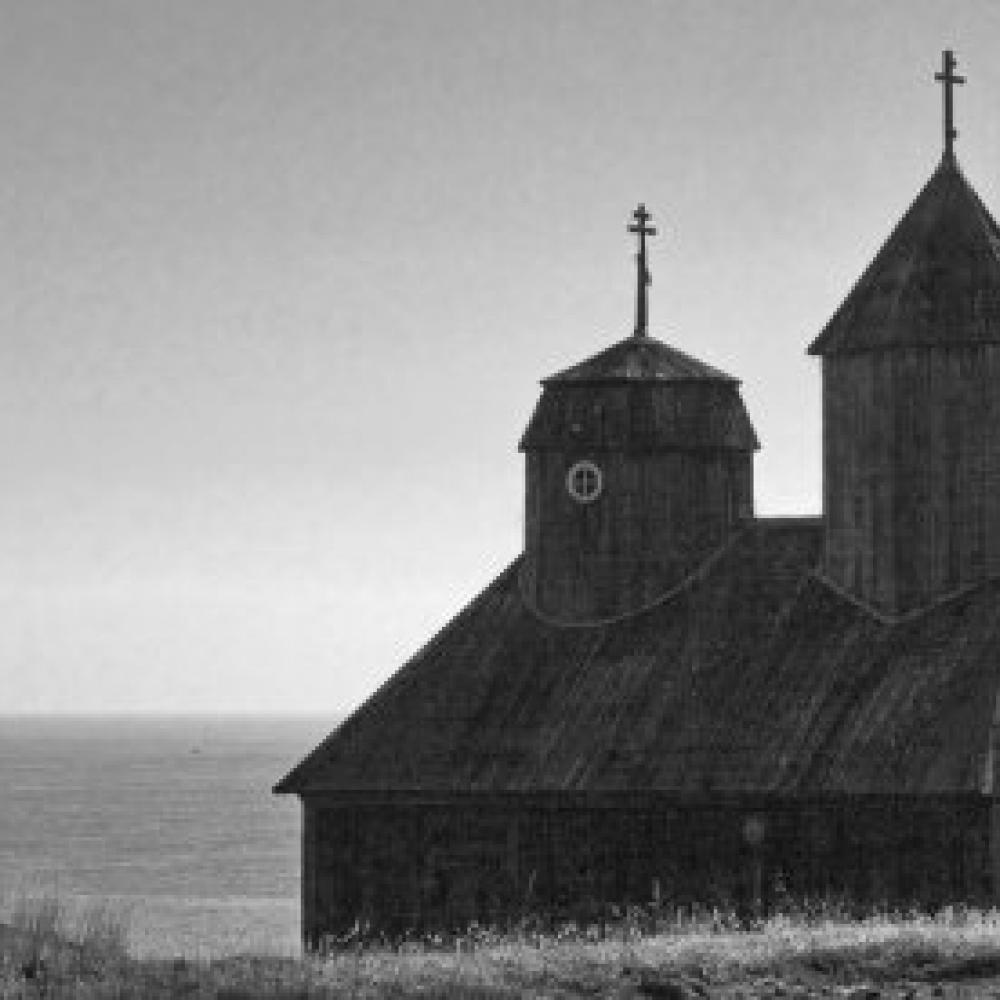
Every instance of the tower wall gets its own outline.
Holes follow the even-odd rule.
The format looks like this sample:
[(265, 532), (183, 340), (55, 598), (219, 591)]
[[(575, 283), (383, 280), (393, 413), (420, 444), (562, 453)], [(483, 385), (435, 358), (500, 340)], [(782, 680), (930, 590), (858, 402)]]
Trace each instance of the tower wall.
[[(583, 621), (617, 615), (645, 606), (677, 583), (726, 540), (738, 525), (753, 514), (752, 452), (721, 449), (635, 453), (568, 448), (526, 451), (525, 567), (521, 585), (535, 608), (560, 620)], [(573, 498), (567, 487), (567, 473), (580, 459), (592, 462), (601, 470), (602, 488), (596, 499), (584, 504)]]
[(1000, 574), (1000, 344), (892, 348), (856, 354), (838, 354), (824, 357), (824, 503), (826, 523), (825, 567), (828, 575), (846, 589), (887, 612), (903, 612), (920, 607), (956, 589)]

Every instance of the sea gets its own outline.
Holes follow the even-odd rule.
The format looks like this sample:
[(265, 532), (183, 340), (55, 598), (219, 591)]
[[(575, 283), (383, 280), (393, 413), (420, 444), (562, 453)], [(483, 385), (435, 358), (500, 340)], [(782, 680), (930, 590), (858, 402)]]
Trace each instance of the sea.
[(223, 717), (0, 717), (0, 920), (38, 900), (57, 900), (68, 925), (102, 909), (127, 929), (130, 950), (139, 956), (209, 958), (235, 954), (297, 954), (299, 947), (300, 806), (296, 796), (274, 796), (271, 787), (337, 724), (333, 718)]

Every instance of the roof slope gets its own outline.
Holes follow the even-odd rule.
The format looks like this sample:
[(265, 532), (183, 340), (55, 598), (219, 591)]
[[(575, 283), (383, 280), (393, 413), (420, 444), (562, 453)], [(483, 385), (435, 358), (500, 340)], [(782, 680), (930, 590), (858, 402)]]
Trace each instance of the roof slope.
[(546, 384), (519, 445), (519, 450), (581, 448), (619, 452), (637, 452), (670, 449), (727, 449), (753, 451), (761, 447), (736, 383), (683, 381), (658, 383), (644, 382), (624, 383), (595, 390), (588, 387), (594, 383), (559, 382)]
[(601, 382), (611, 380), (649, 380), (670, 381), (696, 379), (738, 383), (737, 379), (652, 337), (631, 335), (581, 362), (543, 380), (543, 384), (558, 382)]
[(591, 793), (632, 791), (915, 792), (982, 790), (997, 679), (994, 649), (1000, 636), (1000, 592), (992, 585), (940, 607), (905, 625), (885, 626), (811, 576), (823, 537), (819, 521), (756, 522), (703, 575), (662, 604), (613, 624), (588, 628), (547, 625), (525, 606), (518, 587), (517, 561), (277, 786), (277, 791), (575, 791)]
[(739, 380), (655, 339), (632, 335), (580, 363), (541, 381), (545, 388), (519, 444), (519, 450), (581, 448), (633, 452), (669, 449), (715, 449), (758, 450), (759, 443), (739, 392)]
[(1000, 342), (1000, 229), (964, 176), (954, 158), (946, 155), (846, 299), (808, 350), (819, 355), (862, 351), (891, 346)]

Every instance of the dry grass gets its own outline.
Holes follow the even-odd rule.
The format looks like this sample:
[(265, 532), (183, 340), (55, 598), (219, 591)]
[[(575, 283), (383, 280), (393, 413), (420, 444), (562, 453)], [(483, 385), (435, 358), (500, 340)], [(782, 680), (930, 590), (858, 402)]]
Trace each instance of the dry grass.
[(602, 940), (584, 930), (565, 928), (561, 934), (517, 933), (498, 938), (482, 935), (451, 941), (447, 947), (408, 946), (364, 948), (296, 960), (247, 956), (206, 961), (133, 959), (126, 954), (127, 926), (121, 914), (102, 904), (72, 914), (54, 898), (19, 900), (9, 926), (0, 933), (0, 997), (67, 997), (88, 1000), (179, 997), (248, 1000), (348, 997), (375, 1000), (413, 996), (470, 1000), (601, 997), (638, 998), (684, 982), (690, 996), (819, 996), (858, 983), (877, 984), (886, 992), (892, 983), (932, 995), (931, 984), (1000, 976), (1000, 912), (952, 909), (933, 916), (880, 914), (857, 922), (840, 917), (809, 918), (800, 914), (775, 918), (749, 931), (733, 930), (717, 918), (676, 919), (649, 935), (624, 922)]

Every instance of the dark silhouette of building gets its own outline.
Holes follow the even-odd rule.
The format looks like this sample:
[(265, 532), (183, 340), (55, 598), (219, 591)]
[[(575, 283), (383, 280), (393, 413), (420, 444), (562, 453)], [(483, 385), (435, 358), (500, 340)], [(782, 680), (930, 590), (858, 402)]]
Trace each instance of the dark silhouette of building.
[(1000, 806), (997, 796), (1000, 605), (1000, 232), (955, 162), (951, 114), (954, 59), (945, 53), (945, 152), (936, 171), (811, 349), (823, 362), (824, 517), (754, 518), (751, 458), (758, 445), (735, 379), (648, 336), (646, 318), (648, 213), (640, 205), (631, 228), (640, 241), (635, 332), (596, 356), (548, 379), (520, 445), (527, 461), (524, 553), (277, 786), (303, 799), (303, 931), (308, 942), (362, 920), (390, 928), (495, 921), (526, 910), (569, 916), (598, 915), (607, 904), (663, 899), (741, 906), (781, 885), (792, 895), (843, 891), (860, 900), (935, 902), (992, 897), (1000, 890)]

